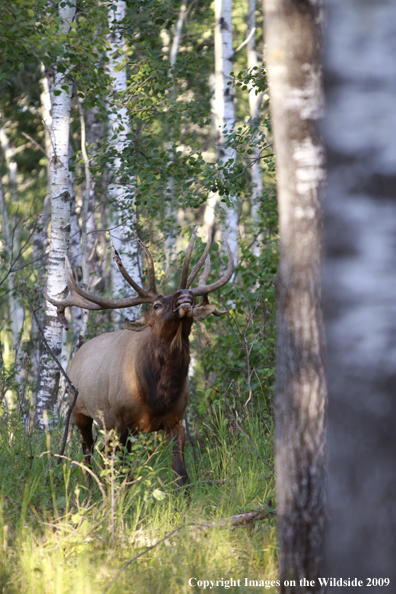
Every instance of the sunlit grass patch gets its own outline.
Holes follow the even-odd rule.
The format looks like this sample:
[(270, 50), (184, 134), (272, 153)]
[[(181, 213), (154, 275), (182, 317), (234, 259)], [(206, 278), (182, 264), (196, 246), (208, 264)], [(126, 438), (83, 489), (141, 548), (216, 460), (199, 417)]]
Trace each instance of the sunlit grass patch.
[[(0, 461), (2, 474), (0, 513), (0, 593), (90, 594), (126, 592), (183, 593), (203, 590), (194, 581), (189, 585), (189, 579), (220, 581), (220, 585), (212, 587), (211, 592), (225, 592), (224, 583), (231, 578), (241, 584), (229, 589), (234, 592), (246, 591), (245, 580), (277, 580), (276, 528), (274, 510), (274, 479), (271, 470), (273, 454), (272, 431), (257, 419), (246, 419), (242, 432), (220, 413), (214, 420), (207, 422), (203, 432), (196, 440), (196, 461), (189, 443), (186, 448), (186, 464), (192, 485), (186, 489), (177, 488), (170, 467), (170, 449), (161, 436), (148, 436), (133, 442), (131, 455), (104, 456), (104, 452), (96, 451), (93, 468), (96, 478), (90, 487), (81, 465), (79, 437), (75, 434), (68, 450), (67, 459), (58, 464), (54, 454), (60, 437), (55, 430), (52, 436), (51, 452), (47, 453), (48, 441), (45, 435), (26, 435), (18, 423), (11, 419), (0, 429), (1, 447)], [(251, 524), (233, 527), (223, 519), (260, 508), (265, 510), (263, 518)], [(248, 586), (249, 592), (262, 591), (260, 587)], [(12, 423), (15, 439), (8, 439)]]

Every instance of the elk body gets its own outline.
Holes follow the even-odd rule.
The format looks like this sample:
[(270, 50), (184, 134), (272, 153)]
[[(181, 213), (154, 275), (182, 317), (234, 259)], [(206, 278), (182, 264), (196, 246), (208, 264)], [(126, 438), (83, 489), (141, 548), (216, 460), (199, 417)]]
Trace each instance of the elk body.
[[(188, 479), (183, 456), (185, 438), (182, 421), (189, 397), (188, 372), (190, 357), (189, 335), (194, 321), (200, 321), (211, 315), (223, 315), (208, 300), (208, 294), (226, 284), (231, 278), (234, 268), (232, 254), (227, 243), (229, 261), (227, 270), (222, 278), (208, 285), (206, 283), (210, 273), (209, 240), (201, 257), (189, 276), (188, 269), (197, 229), (195, 229), (186, 252), (179, 288), (174, 294), (165, 297), (157, 293), (155, 280), (153, 260), (146, 246), (138, 240), (146, 256), (148, 266), (149, 290), (142, 289), (126, 272), (119, 255), (113, 248), (113, 255), (120, 271), (138, 295), (126, 299), (110, 300), (95, 296), (80, 288), (74, 279), (68, 261), (66, 267), (69, 295), (64, 301), (57, 301), (45, 294), (46, 298), (57, 307), (58, 315), (67, 326), (64, 314), (65, 307), (73, 305), (93, 310), (125, 308), (144, 303), (151, 303), (152, 307), (147, 313), (132, 321), (123, 324), (123, 330), (103, 334), (86, 342), (77, 352), (73, 360), (70, 373), (71, 380), (78, 389), (78, 397), (72, 413), (75, 422), (82, 435), (84, 456), (89, 464), (93, 446), (92, 424), (94, 419), (108, 431), (114, 429), (119, 433), (121, 444), (126, 445), (129, 433), (164, 430), (168, 442), (173, 438), (172, 467), (180, 484), (185, 483)], [(204, 269), (197, 288), (189, 288), (203, 265)], [(197, 304), (196, 297), (202, 297)]]

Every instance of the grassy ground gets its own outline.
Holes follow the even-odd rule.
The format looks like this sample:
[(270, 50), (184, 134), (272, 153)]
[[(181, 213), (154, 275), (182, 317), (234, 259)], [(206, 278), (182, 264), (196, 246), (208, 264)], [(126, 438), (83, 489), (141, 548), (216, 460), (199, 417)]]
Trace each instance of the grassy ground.
[[(61, 430), (46, 435), (26, 434), (17, 420), (4, 414), (0, 426), (0, 459), (1, 481), (0, 504), (0, 592), (10, 594), (23, 593), (36, 594), (164, 593), (181, 594), (187, 592), (263, 592), (263, 586), (247, 585), (245, 580), (277, 580), (276, 526), (273, 507), (274, 481), (272, 471), (265, 463), (273, 465), (272, 427), (262, 419), (252, 418), (237, 426), (220, 413), (209, 418), (196, 433), (195, 456), (189, 441), (186, 445), (186, 464), (192, 485), (183, 491), (175, 486), (170, 469), (170, 452), (160, 434), (134, 440), (131, 456), (122, 459), (97, 451), (95, 455), (93, 486), (88, 485), (86, 472), (81, 468), (80, 439), (75, 430), (66, 452), (68, 459), (58, 464), (56, 456), (61, 438)], [(241, 513), (262, 508), (266, 509), (265, 518), (252, 524), (233, 528), (219, 520)], [(151, 549), (146, 550), (175, 529), (173, 535)], [(197, 585), (206, 580), (220, 581), (217, 585)], [(267, 584), (266, 591), (275, 593), (276, 589)], [(140, 553), (144, 553), (125, 567), (126, 563)], [(229, 587), (231, 578), (239, 585)]]

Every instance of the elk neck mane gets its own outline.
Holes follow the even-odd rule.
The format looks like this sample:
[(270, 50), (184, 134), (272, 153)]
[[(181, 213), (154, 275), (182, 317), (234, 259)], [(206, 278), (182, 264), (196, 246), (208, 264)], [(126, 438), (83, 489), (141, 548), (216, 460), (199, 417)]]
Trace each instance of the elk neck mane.
[(179, 398), (187, 377), (190, 360), (190, 351), (189, 338), (190, 328), (186, 328), (182, 321), (178, 325), (175, 335), (170, 339), (164, 339), (151, 334), (148, 344), (147, 358), (143, 364), (142, 371), (146, 389), (143, 396), (154, 412), (161, 413), (172, 407)]

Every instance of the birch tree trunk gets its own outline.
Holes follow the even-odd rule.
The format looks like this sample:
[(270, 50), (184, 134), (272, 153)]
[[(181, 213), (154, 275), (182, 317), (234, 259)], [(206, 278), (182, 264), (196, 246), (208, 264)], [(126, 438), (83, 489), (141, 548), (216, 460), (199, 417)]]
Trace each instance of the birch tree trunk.
[[(250, 170), (252, 183), (251, 212), (252, 224), (254, 228), (258, 227), (258, 213), (263, 191), (263, 182), (262, 169), (260, 159), (260, 152), (258, 148), (254, 146), (252, 156), (253, 160), (253, 164)], [(247, 61), (248, 69), (251, 70), (258, 65), (255, 36), (256, 30), (256, 19), (255, 15), (256, 7), (256, 0), (248, 0), (248, 7), (247, 48)], [(260, 123), (260, 107), (262, 98), (261, 94), (257, 94), (253, 84), (249, 83), (248, 87), (249, 93), (249, 107), (252, 126), (258, 130)], [(253, 246), (253, 252), (257, 257), (260, 253), (259, 241), (258, 237)]]
[[(233, 130), (235, 122), (234, 98), (232, 85), (227, 84), (232, 81), (231, 73), (233, 69), (232, 7), (232, 0), (215, 0), (215, 68), (214, 101), (211, 106), (214, 111), (216, 152), (219, 159), (224, 163), (237, 160), (235, 149), (225, 146), (226, 134)], [(238, 258), (238, 211), (236, 207), (225, 207), (225, 220), (222, 233), (229, 243), (236, 262)], [(215, 221), (215, 211), (220, 199), (217, 194), (212, 194), (208, 200), (204, 216), (204, 223), (207, 228), (211, 228)]]
[[(49, 187), (51, 199), (51, 232), (48, 264), (47, 293), (55, 299), (62, 299), (66, 295), (65, 258), (67, 251), (70, 229), (69, 161), (68, 156), (72, 85), (67, 76), (59, 72), (55, 68), (54, 81), (54, 94), (52, 104), (52, 121), (49, 166)], [(55, 363), (48, 355), (43, 345), (40, 358), (40, 366), (36, 399), (36, 414), (39, 427), (44, 430), (44, 423), (43, 414), (45, 410), (54, 412), (59, 382), (59, 372)], [(46, 300), (46, 307), (43, 327), (46, 339), (56, 356), (60, 355), (62, 347), (62, 326), (57, 317), (56, 308)], [(63, 6), (59, 5), (59, 13), (62, 20), (61, 29), (64, 34), (68, 32), (75, 13), (75, 0)]]
[[(98, 198), (95, 177), (91, 177), (90, 182), (90, 194), (88, 206), (87, 221), (87, 267), (90, 281), (89, 284), (92, 291), (102, 279), (102, 273), (98, 251), (98, 239), (96, 223), (96, 211), (98, 207)], [(95, 153), (98, 147), (99, 141), (103, 132), (101, 122), (98, 117), (98, 108), (86, 109), (86, 124), (87, 128), (86, 132), (87, 144), (91, 155)]]
[[(326, 540), (327, 574), (339, 578), (355, 577), (363, 580), (361, 591), (368, 585), (366, 578), (388, 578), (393, 589), (396, 579), (396, 541), (395, 537), (396, 495), (396, 410), (395, 387), (396, 359), (396, 253), (395, 248), (396, 226), (396, 64), (394, 58), (396, 34), (396, 4), (382, 0), (362, 4), (347, 0), (332, 0), (328, 2), (327, 49), (324, 64), (326, 100), (327, 107), (324, 128), (328, 167), (328, 182), (324, 206), (325, 253), (324, 270), (324, 307), (327, 347), (327, 367), (329, 395), (328, 434), (329, 479), (328, 484), (329, 519)], [(384, 592), (377, 582), (369, 590)], [(345, 588), (333, 587), (330, 592), (345, 592)]]
[(42, 75), (40, 81), (41, 90), (40, 97), (40, 111), (41, 117), (44, 127), (45, 148), (47, 157), (47, 172), (48, 182), (50, 179), (50, 160), (52, 136), (52, 107), (53, 97), (54, 75), (54, 70), (50, 70), (46, 71), (43, 63), (41, 63), (41, 71)]
[[(316, 131), (316, 122), (322, 111), (322, 95), (319, 57), (318, 4), (313, 0), (302, 3), (298, 0), (265, 0), (265, 22), (267, 46), (267, 68), (270, 92), (272, 120), (277, 166), (277, 186), (281, 245), (278, 291), (278, 307), (277, 380), (275, 401), (277, 496), (279, 533), (281, 592), (308, 592), (321, 591), (316, 578), (322, 577), (322, 549), (323, 545), (325, 460), (324, 456), (326, 387), (322, 360), (323, 352), (322, 317), (320, 303), (320, 194), (324, 174), (321, 142)], [(309, 588), (299, 585), (303, 578), (316, 581), (316, 587)], [(284, 580), (296, 580), (296, 587), (284, 585)]]
[[(168, 75), (172, 82), (172, 88), (171, 99), (176, 100), (176, 92), (174, 82), (174, 75), (172, 69), (176, 63), (182, 35), (182, 31), (187, 12), (187, 7), (185, 1), (181, 5), (177, 22), (173, 30), (173, 37), (171, 46), (169, 52), (169, 61), (170, 67), (168, 71)], [(175, 246), (178, 252), (182, 250), (180, 240), (180, 236), (172, 233), (168, 237), (166, 244), (166, 257), (168, 267), (172, 258)], [(173, 203), (174, 195), (174, 179), (172, 176), (168, 181), (166, 189), (166, 195), (171, 201), (171, 206), (167, 208), (167, 219), (172, 215), (172, 209), (176, 207)], [(169, 159), (169, 163), (172, 163), (174, 156), (173, 152), (174, 148), (174, 140), (169, 140), (167, 148)], [(177, 207), (176, 218), (178, 227), (181, 227), (184, 219), (184, 210)]]
[[(76, 200), (74, 178), (72, 170), (69, 170), (69, 185), (70, 207), (70, 233), (69, 248), (68, 252), (72, 270), (78, 270), (81, 265), (81, 232), (76, 205)], [(83, 314), (83, 310), (78, 307), (71, 307), (70, 312), (73, 340), (73, 344), (77, 344), (78, 338), (82, 324)], [(71, 157), (71, 148), (69, 144), (69, 160)]]
[[(14, 287), (15, 283), (13, 273), (8, 276), (8, 288), (9, 314), (11, 323), (13, 348), (16, 349), (20, 340), (20, 334), (24, 321), (24, 310), (21, 306), (16, 297)], [(16, 204), (18, 199), (17, 182), (17, 165), (14, 159), (14, 152), (9, 142), (8, 136), (4, 128), (0, 128), (0, 143), (5, 159), (8, 172), (9, 192), (12, 201)], [(18, 253), (19, 246), (18, 237), (18, 230), (15, 224), (14, 232), (11, 238), (7, 208), (3, 185), (1, 189), (1, 209), (3, 225), (3, 234), (10, 264), (12, 261), (13, 253)]]
[[(123, 38), (119, 30), (119, 25), (125, 16), (125, 0), (117, 0), (115, 11), (109, 10), (109, 25), (110, 33), (108, 37), (109, 48), (106, 55), (109, 59), (108, 68), (113, 81), (112, 92), (108, 102), (114, 105), (109, 110), (110, 127), (109, 134), (116, 152), (121, 155), (127, 145), (127, 135), (130, 129), (127, 109), (124, 104), (124, 95), (127, 88), (127, 80), (126, 67), (123, 63), (125, 59)], [(135, 279), (139, 278), (138, 255), (132, 248), (132, 234), (136, 227), (135, 216), (132, 205), (126, 201), (126, 188), (119, 183), (119, 171), (121, 164), (121, 157), (115, 158), (113, 173), (113, 181), (108, 188), (109, 195), (114, 201), (112, 217), (112, 228), (111, 235), (115, 248), (122, 253), (123, 262), (131, 277)], [(112, 262), (111, 273), (113, 296), (125, 293), (130, 295), (130, 288), (120, 273), (116, 265)]]
[[(44, 200), (42, 214), (33, 235), (33, 250), (34, 260), (38, 261), (37, 270), (37, 285), (40, 291), (38, 302), (42, 303), (42, 298), (41, 293), (44, 288), (47, 263), (45, 257), (48, 246), (48, 229), (50, 220), (51, 198), (48, 193)], [(48, 187), (50, 176), (50, 154), (52, 127), (51, 96), (53, 92), (53, 70), (45, 72), (45, 67), (41, 63), (41, 71), (42, 75), (40, 81), (41, 88), (39, 113), (44, 127), (45, 149), (47, 160), (47, 169)], [(38, 380), (41, 362), (41, 344), (40, 335), (35, 320), (32, 318), (32, 334), (35, 347), (32, 353), (33, 373), (34, 382), (38, 385)], [(43, 309), (38, 309), (36, 313), (39, 323), (42, 324), (44, 317)], [(35, 411), (31, 411), (31, 420), (33, 423), (36, 415)], [(37, 399), (37, 392), (35, 396)]]

